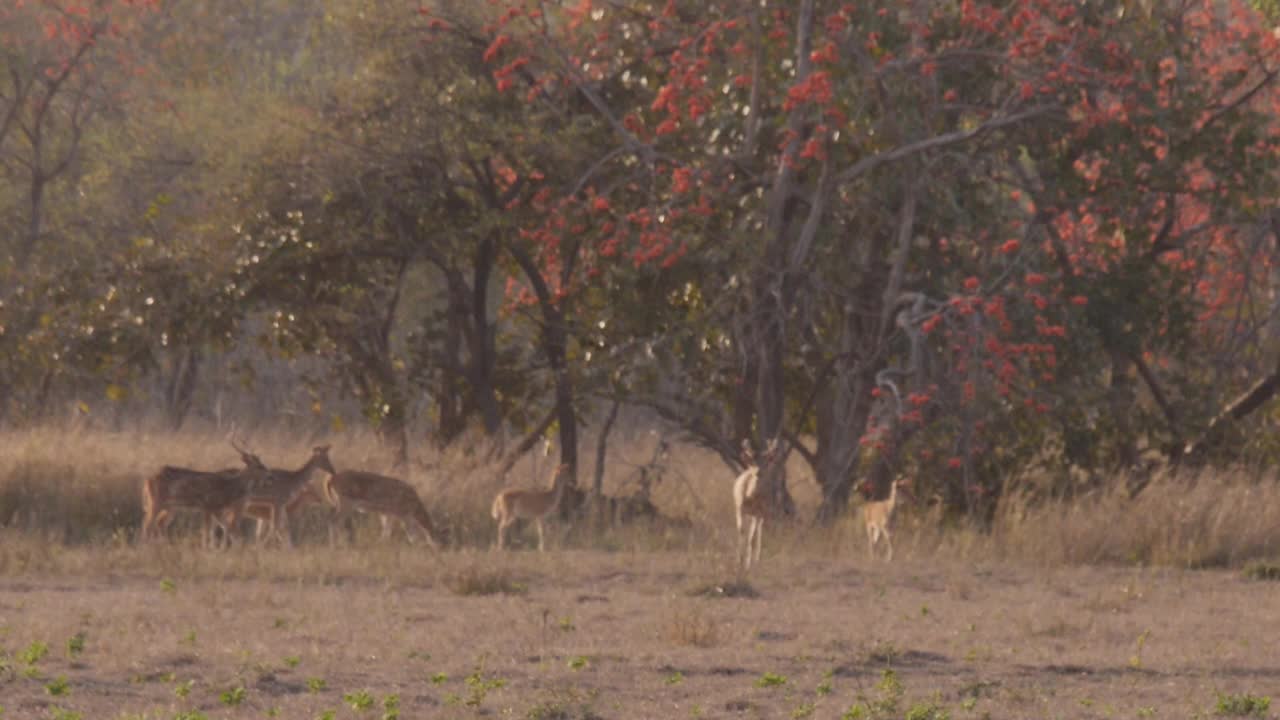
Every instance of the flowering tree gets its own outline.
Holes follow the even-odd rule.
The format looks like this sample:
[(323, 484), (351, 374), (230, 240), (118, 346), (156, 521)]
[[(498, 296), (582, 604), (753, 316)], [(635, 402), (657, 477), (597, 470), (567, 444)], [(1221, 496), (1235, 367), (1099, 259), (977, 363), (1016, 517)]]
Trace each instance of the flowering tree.
[[(1071, 444), (1059, 457), (1083, 465), (1132, 463), (1141, 443), (1162, 437), (1133, 406), (1136, 372), (1167, 421), (1180, 413), (1152, 365), (1208, 330), (1208, 298), (1251, 285), (1230, 273), (1266, 271), (1255, 254), (1226, 251), (1268, 192), (1274, 147), (1267, 127), (1275, 44), (1244, 4), (1162, 5), (1143, 10), (1052, 1), (858, 4), (811, 0), (791, 5), (581, 2), (564, 8), (509, 3), (479, 27), (495, 90), (535, 105), (552, 102), (604, 140), (575, 165), (584, 169), (533, 189), (518, 221), (527, 295), (553, 307), (598, 288), (615, 299), (644, 299), (646, 327), (623, 321), (624, 333), (583, 333), (602, 349), (633, 353), (638, 332), (652, 361), (631, 366), (650, 380), (643, 394), (705, 443), (731, 455), (735, 437), (789, 435), (824, 489), (827, 517), (844, 505), (866, 447), (875, 447), (874, 484), (884, 484), (910, 441), (921, 450), (912, 462), (938, 468), (953, 505), (993, 496), (999, 482), (974, 460), (998, 444), (1025, 462), (1047, 436)], [(422, 9), (432, 31), (478, 33), (440, 8)], [(1074, 436), (1099, 434), (1116, 428), (1115, 442), (1089, 458)], [(521, 181), (553, 173), (527, 154), (512, 169)], [(1080, 400), (1107, 400), (1114, 425), (1099, 425)]]

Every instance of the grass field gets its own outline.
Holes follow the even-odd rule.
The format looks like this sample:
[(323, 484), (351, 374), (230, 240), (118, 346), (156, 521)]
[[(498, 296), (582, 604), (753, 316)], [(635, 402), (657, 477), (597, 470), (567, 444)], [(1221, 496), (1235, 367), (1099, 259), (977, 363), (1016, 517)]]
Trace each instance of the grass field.
[[(228, 467), (237, 458), (222, 439), (99, 434), (68, 436), (39, 431), (4, 437), (0, 480), (0, 718), (354, 718), (485, 717), (552, 718), (1076, 718), (1274, 716), (1268, 704), (1280, 677), (1275, 551), (1280, 537), (1280, 494), (1273, 480), (1214, 475), (1192, 481), (1163, 479), (1132, 503), (1119, 494), (1038, 505), (1011, 502), (990, 532), (940, 527), (926, 507), (908, 507), (895, 532), (896, 562), (871, 561), (851, 519), (831, 529), (767, 528), (764, 562), (745, 579), (734, 573), (729, 471), (692, 449), (675, 451), (653, 496), (665, 513), (691, 520), (691, 527), (594, 531), (555, 526), (545, 555), (527, 550), (494, 553), (487, 502), (501, 483), (485, 463), (462, 451), (424, 458), (407, 474), (453, 542), (438, 555), (420, 546), (376, 542), (369, 522), (355, 546), (332, 549), (319, 542), (326, 518), (314, 508), (293, 551), (241, 545), (229, 552), (201, 551), (188, 521), (171, 543), (135, 544), (138, 482), (162, 463)], [(635, 459), (649, 458), (650, 436), (623, 438), (606, 478), (610, 491), (626, 492)], [(334, 438), (335, 464), (383, 471), (370, 439)], [(272, 465), (300, 465), (309, 443), (260, 437), (254, 448)], [(543, 482), (551, 462), (516, 467), (513, 482)], [(799, 477), (792, 481), (802, 509), (816, 500)]]

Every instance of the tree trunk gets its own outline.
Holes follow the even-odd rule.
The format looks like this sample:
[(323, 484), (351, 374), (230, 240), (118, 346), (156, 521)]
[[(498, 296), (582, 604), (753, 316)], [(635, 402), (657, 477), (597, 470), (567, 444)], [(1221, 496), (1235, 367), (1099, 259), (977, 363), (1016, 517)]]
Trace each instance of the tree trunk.
[(190, 410), (199, 374), (201, 356), (195, 347), (188, 347), (171, 356), (172, 367), (165, 389), (165, 408), (168, 424), (172, 430), (180, 430)]
[(555, 410), (560, 442), (561, 464), (568, 466), (563, 477), (568, 489), (576, 489), (578, 467), (577, 424), (573, 405), (574, 389), (567, 362), (568, 331), (563, 309), (557, 305), (535, 261), (525, 249), (517, 245), (510, 245), (510, 251), (532, 285), (543, 319), (541, 331), (542, 347), (553, 376), (555, 401)]

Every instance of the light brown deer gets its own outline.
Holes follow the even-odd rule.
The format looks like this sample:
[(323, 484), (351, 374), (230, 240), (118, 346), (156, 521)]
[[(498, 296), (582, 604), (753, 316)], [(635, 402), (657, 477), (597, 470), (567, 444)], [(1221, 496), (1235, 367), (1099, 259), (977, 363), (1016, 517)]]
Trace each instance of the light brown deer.
[(258, 456), (238, 449), (246, 468), (208, 472), (173, 466), (166, 466), (142, 482), (141, 492), (144, 515), (141, 534), (144, 541), (167, 535), (167, 530), (178, 510), (195, 510), (203, 513), (202, 532), (202, 547), (220, 546), (213, 534), (216, 528), (222, 529), (222, 542), (229, 546), (232, 540), (230, 529), (234, 525), (226, 521), (225, 516), (244, 500), (251, 479), (267, 470)]
[(241, 513), (260, 518), (267, 523), (267, 531), (260, 534), (259, 540), (264, 542), (274, 536), (282, 541), (285, 546), (293, 547), (288, 525), (289, 506), (297, 501), (306, 491), (312, 475), (317, 470), (323, 470), (331, 475), (336, 473), (328, 456), (329, 445), (322, 445), (314, 448), (311, 456), (301, 468), (292, 471), (276, 469), (258, 473), (250, 483), (243, 504), (234, 510), (236, 518)]
[(907, 482), (896, 479), (891, 483), (891, 489), (888, 498), (883, 500), (866, 502), (863, 507), (863, 515), (868, 541), (868, 556), (874, 558), (876, 547), (882, 537), (887, 549), (886, 561), (892, 561), (893, 549), (889, 531), (895, 509), (898, 502), (898, 495), (900, 484), (904, 490), (909, 486)]
[(749, 569), (753, 562), (758, 563), (762, 552), (763, 527), (765, 520), (774, 516), (773, 504), (761, 482), (762, 468), (769, 469), (778, 458), (779, 452), (777, 438), (773, 438), (758, 463), (745, 439), (742, 446), (742, 459), (747, 468), (735, 479), (733, 489), (738, 536), (736, 559), (742, 570)]
[(330, 544), (336, 546), (336, 531), (354, 511), (377, 513), (382, 521), (382, 540), (387, 540), (391, 533), (391, 521), (397, 521), (412, 544), (413, 536), (409, 529), (410, 521), (420, 529), (428, 545), (434, 550), (438, 550), (434, 526), (426, 509), (416, 491), (407, 483), (400, 479), (368, 472), (349, 470), (330, 475), (323, 484), (325, 498), (337, 510), (330, 526)]
[[(327, 505), (322, 490), (317, 488), (315, 483), (308, 482), (294, 498), (288, 502), (285, 509), (288, 516), (296, 518), (303, 509), (310, 505)], [(239, 512), (229, 522), (234, 522), (240, 514), (253, 518), (256, 522), (255, 526), (254, 537), (257, 542), (263, 542), (270, 528), (271, 508), (266, 505), (239, 506)]]
[(504, 549), (506, 544), (506, 533), (509, 527), (519, 519), (530, 519), (534, 521), (538, 531), (538, 548), (541, 553), (545, 550), (543, 520), (558, 507), (566, 484), (562, 479), (566, 474), (569, 465), (561, 465), (554, 471), (551, 489), (544, 491), (517, 489), (505, 489), (497, 494), (492, 505), (491, 514), (498, 524), (497, 535), (498, 550)]

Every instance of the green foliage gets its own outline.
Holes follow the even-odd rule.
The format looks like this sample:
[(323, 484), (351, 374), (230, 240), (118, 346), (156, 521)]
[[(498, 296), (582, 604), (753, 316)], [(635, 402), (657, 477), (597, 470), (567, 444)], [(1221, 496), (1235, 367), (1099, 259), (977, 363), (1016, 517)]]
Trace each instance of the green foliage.
[(1218, 694), (1214, 710), (1216, 715), (1231, 717), (1265, 717), (1269, 710), (1271, 701), (1270, 697), (1245, 694)]
[(343, 701), (349, 705), (354, 711), (364, 711), (370, 709), (374, 706), (375, 702), (374, 696), (366, 690), (360, 690), (343, 694)]
[(18, 658), (21, 663), (28, 666), (33, 666), (39, 663), (48, 654), (49, 648), (47, 643), (38, 640), (31, 643), (19, 653)]
[(317, 677), (312, 677), (307, 680), (307, 687), (309, 692), (316, 693), (323, 691), (327, 688), (327, 683), (325, 679)]
[(45, 691), (51, 696), (57, 697), (69, 694), (69, 684), (66, 676), (58, 676), (57, 678), (45, 684)]
[(904, 693), (904, 689), (896, 673), (892, 670), (887, 669), (882, 672), (881, 680), (876, 685), (877, 697), (868, 699), (860, 697), (842, 716), (842, 720), (888, 720), (897, 716)]
[(67, 640), (66, 647), (67, 656), (71, 658), (77, 657), (84, 652), (87, 636), (85, 632), (78, 632)]
[(242, 686), (237, 686), (223, 692), (218, 696), (221, 703), (230, 707), (236, 707), (243, 703), (247, 696), (246, 689)]
[(755, 686), (761, 688), (766, 688), (779, 686), (787, 684), (787, 677), (771, 672), (766, 672), (754, 682)]

